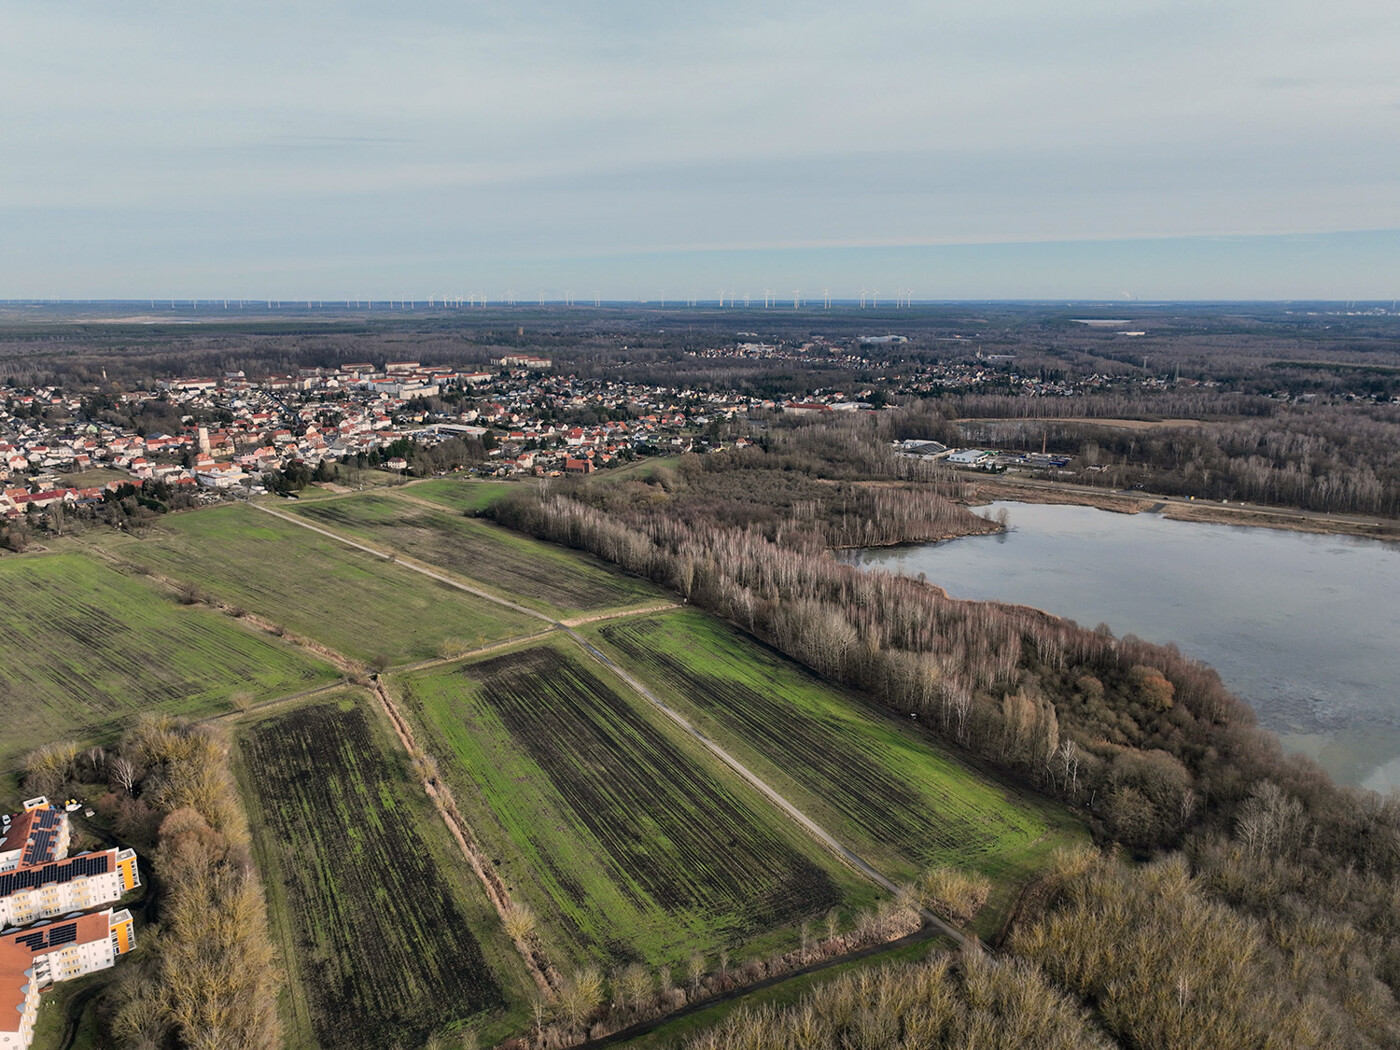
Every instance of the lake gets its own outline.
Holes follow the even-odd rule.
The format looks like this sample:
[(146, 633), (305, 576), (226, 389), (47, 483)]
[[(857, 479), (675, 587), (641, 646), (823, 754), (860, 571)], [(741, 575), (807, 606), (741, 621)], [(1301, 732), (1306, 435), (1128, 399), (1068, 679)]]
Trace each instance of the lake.
[(856, 565), (925, 577), (958, 598), (993, 599), (1035, 606), (1090, 627), (1106, 622), (1119, 637), (1129, 632), (1156, 643), (1176, 642), (1183, 652), (1216, 668), (1226, 685), (1256, 708), (1261, 724), (1279, 734), (1286, 748), (1313, 756), (1337, 781), (1385, 790), (1400, 786), (1400, 546), (1366, 539), (1173, 521), (1156, 514), (1124, 515), (1082, 506), (993, 503), (981, 513), (1008, 512), (1009, 532), (919, 546), (865, 550), (848, 555)]

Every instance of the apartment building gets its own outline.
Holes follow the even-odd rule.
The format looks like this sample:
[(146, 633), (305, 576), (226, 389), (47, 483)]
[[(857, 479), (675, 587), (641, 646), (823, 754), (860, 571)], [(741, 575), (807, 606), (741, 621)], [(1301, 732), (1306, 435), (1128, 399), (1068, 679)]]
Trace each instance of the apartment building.
[(41, 992), (55, 983), (111, 967), (119, 956), (131, 951), (135, 944), (132, 917), (126, 909), (115, 912), (110, 909), (74, 915), (20, 929), (9, 929), (0, 934), (0, 1050), (22, 1050), (30, 1045)]
[(112, 966), (117, 958), (135, 947), (131, 913), (109, 907), (141, 882), (134, 850), (116, 848), (67, 856), (71, 836), (68, 812), (42, 797), (25, 801), (23, 813), (0, 817), (0, 977), (0, 1050), (29, 1047), (41, 991), (53, 984)]

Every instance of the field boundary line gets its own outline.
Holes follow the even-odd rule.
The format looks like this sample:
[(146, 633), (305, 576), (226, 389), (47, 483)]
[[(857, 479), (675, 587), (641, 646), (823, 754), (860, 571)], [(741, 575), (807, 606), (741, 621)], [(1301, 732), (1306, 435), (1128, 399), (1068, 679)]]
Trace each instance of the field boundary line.
[(247, 707), (209, 716), (201, 721), (205, 723), (211, 723), (232, 720), (262, 712), (268, 709), (317, 696), (324, 693), (347, 688), (352, 684), (342, 680), (299, 692), (269, 699)]
[(460, 513), (460, 509), (445, 503), (435, 502), (409, 493), (403, 490), (408, 486), (396, 487), (390, 486), (383, 491), (391, 498), (414, 504), (423, 508), (451, 514), (455, 512)]
[[(480, 880), (488, 898), (497, 911), (504, 929), (509, 914), (515, 906), (509, 891), (499, 876), (489, 866), (478, 847), (476, 838), (460, 813), (446, 785), (439, 786), (438, 777), (424, 764), (420, 784), (431, 799), (445, 825), (458, 844), (460, 851)], [(561, 976), (538, 947), (512, 937), (513, 944), (542, 995), (552, 1000), (563, 983)], [(389, 695), (382, 680), (376, 677), (370, 687), (388, 718), (395, 733), (412, 760), (428, 754), (417, 745), (410, 726)]]
[[(807, 833), (858, 873), (892, 894), (898, 893), (898, 886), (809, 817), (759, 776), (696, 727), (679, 712), (667, 705), (629, 673), (570, 626), (545, 614), (472, 587), (412, 561), (400, 561), (396, 552), (378, 550), (296, 517), (260, 504), (252, 503), (259, 510), (385, 560), (389, 560), (450, 586), (549, 623), (562, 631), (594, 659), (615, 674), (640, 696), (664, 714), (752, 786)], [(927, 922), (962, 946), (978, 941), (924, 908), (919, 912)]]
[(680, 603), (671, 602), (642, 608), (615, 610), (557, 621), (563, 628), (568, 629), (586, 624), (635, 616), (666, 612), (679, 609), (683, 607)]

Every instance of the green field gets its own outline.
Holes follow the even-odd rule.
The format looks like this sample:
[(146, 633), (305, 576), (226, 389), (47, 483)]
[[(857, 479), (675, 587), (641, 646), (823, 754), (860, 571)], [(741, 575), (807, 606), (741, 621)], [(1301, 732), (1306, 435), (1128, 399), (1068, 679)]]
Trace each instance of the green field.
[(290, 979), (279, 1006), (287, 1029), (286, 1046), (346, 1050), (420, 1047), (432, 1033), (455, 1032), (468, 1023), (486, 1037), (484, 1044), (525, 1026), (526, 974), (485, 894), (429, 800), (413, 783), (405, 756), (376, 705), (362, 694), (342, 693), (332, 700), (303, 706), (239, 727), (235, 763), (254, 831), (256, 855), (266, 880), (270, 912)]
[(146, 710), (201, 716), (231, 710), (233, 694), (244, 692), (259, 701), (326, 684), (338, 676), (334, 668), (300, 649), (207, 608), (180, 606), (173, 596), (86, 555), (71, 553), (0, 560), (0, 579), (8, 599), (0, 606), (0, 723), (0, 760), (8, 764), (25, 751), (58, 735), (78, 739), (111, 736), (125, 719)]
[(528, 484), (528, 482), (492, 481), (443, 478), (413, 483), (403, 490), (411, 496), (461, 511), (482, 511), (496, 501)]
[(647, 581), (621, 573), (588, 555), (565, 550), (447, 510), (433, 510), (393, 495), (369, 493), (291, 508), (299, 515), (331, 530), (371, 541), (369, 545), (393, 550), (457, 574), (513, 600), (536, 606), (554, 615), (567, 616), (665, 601), (669, 597)]
[(1063, 810), (998, 784), (973, 771), (918, 732), (874, 710), (708, 615), (692, 610), (615, 620), (587, 630), (623, 665), (806, 812), (890, 877), (903, 880), (936, 863), (977, 870), (1000, 882), (1003, 893), (1036, 869), (1050, 850), (1083, 833)]
[(237, 504), (167, 517), (148, 538), (113, 545), (112, 550), (124, 561), (185, 583), (191, 583), (227, 603), (238, 606), (351, 657), (366, 661), (381, 655), (398, 664), (437, 656), (448, 639), (474, 645), (538, 630), (537, 621), (463, 592), (247, 506)]
[(876, 891), (817, 846), (722, 766), (566, 640), (560, 639), (472, 663), (406, 675), (396, 681), (406, 709), (425, 726), (424, 746), (437, 756), (468, 821), (500, 864), (501, 876), (536, 910), (551, 958), (567, 962), (679, 964), (693, 951), (745, 946), (755, 954), (791, 937), (801, 922), (843, 905), (869, 903)]

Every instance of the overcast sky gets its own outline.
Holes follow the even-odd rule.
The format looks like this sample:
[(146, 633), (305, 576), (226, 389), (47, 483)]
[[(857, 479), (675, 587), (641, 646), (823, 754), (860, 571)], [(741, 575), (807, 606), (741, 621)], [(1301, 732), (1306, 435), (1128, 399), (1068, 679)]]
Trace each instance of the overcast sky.
[(1400, 288), (1400, 10), (1380, 0), (1000, 0), (671, 4), (654, 0), (222, 3), (62, 0), (0, 0), (0, 298), (471, 296), (681, 297), (726, 292), (853, 296), (866, 287), (920, 298), (1394, 298)]

